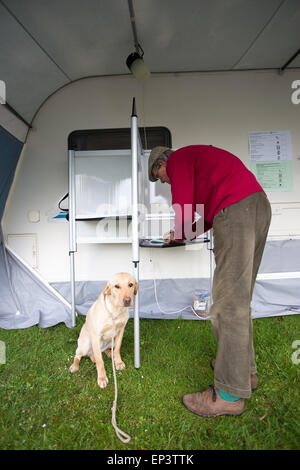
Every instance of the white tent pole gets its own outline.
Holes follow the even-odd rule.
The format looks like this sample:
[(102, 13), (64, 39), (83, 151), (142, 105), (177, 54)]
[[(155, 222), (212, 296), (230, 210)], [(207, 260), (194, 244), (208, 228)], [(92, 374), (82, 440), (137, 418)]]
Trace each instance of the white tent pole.
[[(139, 240), (138, 217), (138, 143), (138, 132), (137, 117), (135, 109), (135, 98), (133, 98), (133, 106), (131, 120), (131, 141), (132, 163), (132, 251), (133, 273), (137, 282), (139, 282)], [(134, 365), (136, 369), (140, 368), (140, 343), (139, 320), (139, 295), (137, 294), (135, 299), (134, 314)]]
[(70, 266), (71, 286), (71, 305), (72, 323), (72, 327), (76, 327), (76, 314), (75, 295), (75, 267), (74, 252), (70, 252), (69, 254), (70, 258)]
[(76, 318), (75, 295), (75, 265), (74, 254), (77, 250), (76, 243), (76, 226), (75, 217), (76, 213), (75, 202), (75, 179), (74, 172), (75, 154), (73, 150), (70, 150), (69, 153), (69, 245), (70, 267), (71, 296), (72, 318), (72, 327), (76, 326)]
[[(134, 311), (134, 365), (136, 369), (140, 369), (140, 339), (139, 318), (139, 293), (138, 291), (135, 298)], [(133, 273), (134, 277), (137, 281), (138, 283), (139, 277), (139, 265), (137, 262), (135, 265), (134, 263)]]
[(209, 237), (210, 241), (209, 240), (210, 259), (210, 305), (212, 305), (213, 301), (212, 291), (213, 283), (213, 278), (215, 267), (215, 260), (213, 250), (214, 245), (213, 236), (213, 230), (211, 229), (209, 233)]

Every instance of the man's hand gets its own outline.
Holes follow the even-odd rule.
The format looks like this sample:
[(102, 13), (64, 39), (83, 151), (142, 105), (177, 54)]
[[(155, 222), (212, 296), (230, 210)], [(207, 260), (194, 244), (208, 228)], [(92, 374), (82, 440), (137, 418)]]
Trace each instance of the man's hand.
[(169, 230), (171, 231), (167, 232), (163, 235), (163, 239), (165, 243), (169, 244), (176, 239), (174, 237), (174, 232), (173, 230)]

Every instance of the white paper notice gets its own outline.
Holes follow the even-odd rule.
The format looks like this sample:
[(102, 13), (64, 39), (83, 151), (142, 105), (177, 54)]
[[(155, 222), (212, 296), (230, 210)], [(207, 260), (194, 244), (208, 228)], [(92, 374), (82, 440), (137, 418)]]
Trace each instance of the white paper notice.
[(268, 132), (254, 132), (248, 133), (249, 142), (250, 160), (253, 162), (284, 161), (293, 160), (291, 140), (291, 131), (270, 131)]

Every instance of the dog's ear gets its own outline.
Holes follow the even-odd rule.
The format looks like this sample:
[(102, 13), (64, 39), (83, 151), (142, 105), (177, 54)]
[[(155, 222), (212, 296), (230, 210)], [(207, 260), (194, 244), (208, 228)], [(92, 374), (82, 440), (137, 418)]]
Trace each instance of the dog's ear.
[(134, 295), (136, 295), (138, 291), (138, 284), (135, 280), (134, 289)]
[(106, 282), (105, 286), (103, 290), (103, 294), (104, 296), (112, 294), (111, 293), (111, 288), (109, 282)]

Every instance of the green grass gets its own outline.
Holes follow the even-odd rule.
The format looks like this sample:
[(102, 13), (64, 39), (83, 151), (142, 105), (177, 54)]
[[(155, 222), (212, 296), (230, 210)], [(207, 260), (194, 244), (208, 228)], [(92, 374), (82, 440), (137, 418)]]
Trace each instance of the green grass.
[(36, 326), (22, 330), (0, 330), (0, 339), (6, 343), (6, 364), (0, 366), (0, 449), (115, 449), (184, 450), (207, 449), (296, 449), (300, 447), (299, 416), (299, 379), (300, 365), (292, 363), (292, 342), (300, 338), (299, 316), (254, 319), (254, 336), (259, 378), (259, 387), (245, 403), (245, 412), (239, 417), (202, 418), (188, 412), (180, 401), (185, 393), (205, 390), (213, 381), (213, 373), (208, 362), (215, 356), (216, 344), (210, 322), (174, 320), (141, 320), (141, 369), (135, 370), (133, 363), (133, 321), (129, 320), (123, 341), (122, 351), (126, 369), (117, 373), (118, 387), (117, 424), (133, 438), (127, 445), (119, 441), (111, 424), (111, 409), (114, 397), (114, 385), (110, 358), (104, 357), (109, 383), (106, 389), (102, 390), (97, 386), (95, 365), (88, 358), (82, 359), (79, 372), (71, 375), (68, 370), (76, 348), (77, 338), (85, 317), (79, 317), (75, 329), (68, 329), (62, 324), (44, 330)]

